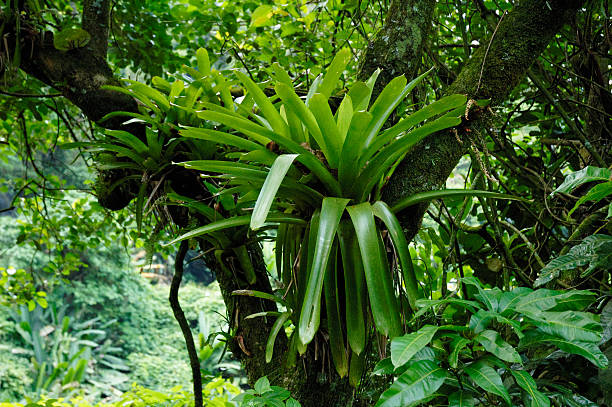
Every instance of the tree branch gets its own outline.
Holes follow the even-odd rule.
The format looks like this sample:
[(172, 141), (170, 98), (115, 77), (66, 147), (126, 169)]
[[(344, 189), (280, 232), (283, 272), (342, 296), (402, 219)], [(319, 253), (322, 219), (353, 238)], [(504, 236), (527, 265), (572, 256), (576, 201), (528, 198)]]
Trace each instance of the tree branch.
[(102, 58), (106, 58), (107, 53), (110, 16), (110, 0), (85, 0), (83, 7), (82, 28), (90, 34), (91, 39), (87, 47), (97, 56)]
[(362, 57), (358, 75), (358, 80), (367, 80), (372, 73), (378, 68), (382, 69), (374, 89), (372, 99), (376, 97), (388, 82), (396, 76), (405, 75), (409, 80), (416, 76), (424, 43), (429, 34), (436, 0), (393, 0), (391, 4), (383, 27), (369, 44)]
[[(491, 99), (493, 106), (505, 101), (511, 90), (524, 78), (529, 67), (546, 47), (549, 42), (581, 5), (580, 1), (557, 0), (553, 1), (527, 0), (519, 4), (501, 22), (487, 52), (484, 47), (479, 47), (465, 65), (458, 77), (446, 91), (446, 94), (465, 94), (474, 99)], [(402, 197), (424, 191), (438, 189), (444, 186), (446, 180), (465, 152), (465, 148), (450, 131), (446, 131), (433, 135), (426, 139), (410, 152), (396, 170), (384, 191), (383, 198), (392, 204)], [(401, 215), (409, 239), (416, 234), (427, 205), (423, 204), (411, 208)], [(483, 111), (478, 117), (471, 117), (467, 124), (472, 131), (484, 131), (490, 124), (491, 116)], [(459, 129), (461, 138), (467, 137), (467, 132), (461, 133), (465, 128)], [(481, 70), (483, 78), (478, 86)]]

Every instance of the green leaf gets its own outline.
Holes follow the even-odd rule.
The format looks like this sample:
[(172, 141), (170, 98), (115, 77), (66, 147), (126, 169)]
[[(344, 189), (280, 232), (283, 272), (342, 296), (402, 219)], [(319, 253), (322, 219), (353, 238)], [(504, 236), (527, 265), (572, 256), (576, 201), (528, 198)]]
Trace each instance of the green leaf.
[(578, 200), (575, 205), (568, 214), (570, 217), (574, 211), (582, 204), (587, 201), (596, 203), (609, 196), (612, 195), (612, 181), (599, 184), (590, 189), (587, 193)]
[(550, 407), (550, 401), (546, 395), (537, 390), (537, 385), (535, 381), (529, 373), (525, 371), (510, 370), (511, 374), (514, 376), (515, 380), (519, 386), (527, 392), (531, 399), (530, 407)]
[(374, 367), (371, 373), (371, 375), (390, 375), (394, 373), (395, 367), (394, 367), (390, 357), (388, 357), (379, 361)]
[(412, 148), (417, 143), (424, 138), (434, 133), (460, 124), (461, 119), (457, 117), (441, 117), (414, 130), (407, 135), (390, 144), (377, 153), (365, 167), (357, 181), (360, 188), (360, 192), (359, 197), (363, 199), (370, 193), (374, 185), (378, 184), (386, 172), (395, 164), (398, 159)]
[(378, 133), (391, 114), (399, 104), (418, 83), (419, 83), (430, 73), (433, 68), (419, 76), (406, 85), (406, 78), (403, 76), (396, 77), (387, 84), (371, 107), (369, 111), (372, 115), (373, 119), (366, 131), (364, 146), (366, 148), (371, 144)]
[(350, 97), (353, 107), (353, 112), (355, 113), (359, 111), (367, 111), (372, 91), (372, 88), (368, 87), (366, 83), (357, 81), (359, 82), (354, 83), (347, 93), (347, 97)]
[(577, 187), (585, 183), (596, 181), (608, 181), (612, 175), (612, 170), (610, 169), (588, 166), (583, 169), (567, 175), (563, 183), (550, 194), (552, 195), (559, 193), (569, 193)]
[(261, 189), (254, 208), (250, 224), (251, 229), (256, 230), (260, 228), (265, 224), (267, 215), (278, 190), (287, 172), (295, 159), (299, 155), (295, 154), (286, 154), (278, 157), (274, 162)]
[(212, 142), (236, 147), (243, 150), (249, 151), (262, 150), (266, 150), (264, 146), (253, 142), (244, 138), (226, 133), (214, 130), (202, 128), (195, 128), (189, 127), (179, 131), (179, 134), (184, 137), (204, 140)]
[(265, 4), (261, 5), (254, 10), (251, 16), (251, 21), (249, 27), (260, 27), (267, 24), (273, 15), (273, 6)]
[(411, 405), (420, 401), (435, 393), (441, 387), (445, 380), (447, 375), (446, 371), (431, 361), (427, 360), (422, 360), (415, 363), (395, 381), (391, 387), (382, 394), (375, 407), (403, 407)]
[(284, 306), (288, 306), (287, 302), (282, 298), (269, 293), (263, 292), (262, 291), (243, 289), (245, 290), (236, 290), (232, 291), (232, 295), (245, 296), (253, 297), (257, 298), (264, 299), (278, 303)]
[(449, 365), (453, 368), (457, 368), (458, 364), (459, 356), (461, 352), (466, 346), (472, 342), (473, 340), (457, 336), (450, 342), (450, 351), (448, 359)]
[(317, 121), (319, 127), (328, 149), (330, 156), (327, 157), (330, 168), (338, 169), (339, 156), (342, 148), (343, 140), (332, 114), (331, 109), (328, 103), (328, 98), (324, 95), (320, 93), (315, 93), (311, 99), (309, 107)]
[(210, 74), (211, 71), (210, 66), (210, 61), (209, 56), (207, 50), (203, 48), (199, 48), (196, 52), (196, 57), (197, 61), (198, 69), (202, 77)]
[(81, 28), (66, 28), (54, 34), (53, 39), (53, 43), (55, 48), (61, 51), (66, 51), (77, 48), (81, 48), (85, 46), (89, 43), (91, 39), (91, 35), (85, 30)]
[[(322, 81), (318, 87), (317, 92), (328, 98), (330, 97), (334, 89), (337, 87), (338, 81), (341, 75), (351, 58), (351, 52), (347, 47), (338, 52), (327, 69), (327, 71)], [(310, 102), (308, 106), (312, 106)]]
[(270, 363), (273, 357), (274, 345), (277, 336), (280, 331), (283, 327), (284, 324), (287, 320), (291, 314), (291, 312), (284, 312), (277, 318), (272, 327), (267, 341), (265, 355), (266, 363)]
[(436, 101), (413, 113), (379, 135), (375, 139), (363, 154), (360, 160), (360, 165), (363, 165), (368, 160), (385, 145), (392, 141), (403, 133), (409, 130), (417, 124), (439, 114), (466, 104), (467, 97), (464, 95), (450, 95)]
[(561, 337), (570, 341), (574, 341), (600, 343), (603, 329), (599, 321), (599, 316), (594, 314), (583, 312), (574, 311), (554, 312), (540, 312), (524, 314), (537, 322), (537, 329), (548, 334)]
[(512, 345), (511, 345), (502, 339), (498, 332), (491, 330), (485, 330), (475, 337), (474, 341), (478, 342), (489, 352), (503, 360), (512, 363), (522, 363), (521, 357)]
[(465, 371), (476, 384), (487, 392), (495, 394), (503, 398), (510, 407), (512, 405), (510, 397), (502, 382), (501, 376), (490, 366), (482, 362), (477, 362), (465, 367)]
[(345, 95), (337, 111), (337, 126), (341, 141), (341, 146), (339, 150), (337, 150), (341, 152), (345, 140), (352, 120), (353, 114), (353, 106), (352, 101), (350, 96)]
[(397, 106), (407, 95), (409, 91), (406, 86), (407, 80), (403, 75), (393, 79), (387, 84), (369, 110), (373, 118), (365, 132), (363, 148), (366, 148), (370, 145), (389, 116)]
[(266, 376), (264, 376), (257, 380), (255, 384), (254, 385), (254, 390), (259, 394), (263, 394), (267, 392), (272, 390), (270, 386), (269, 380), (268, 380)]
[(329, 161), (330, 154), (328, 147), (319, 127), (315, 117), (311, 111), (297, 95), (292, 88), (287, 85), (279, 82), (275, 87), (276, 93), (280, 96), (284, 103), (287, 110), (292, 110), (305, 126), (323, 152), (325, 156)]
[(362, 258), (372, 313), (376, 327), (382, 334), (393, 338), (401, 333), (401, 326), (399, 316), (399, 309), (392, 284), (391, 273), (386, 262), (386, 255), (374, 218), (371, 206), (367, 201), (358, 205), (347, 207), (348, 211), (353, 223), (357, 237)]
[(401, 366), (408, 362), (413, 356), (430, 342), (439, 327), (427, 325), (417, 331), (400, 337), (394, 338), (391, 343), (391, 359), (393, 364), (396, 368)]
[(274, 106), (256, 83), (251, 80), (247, 75), (239, 71), (235, 71), (235, 73), (238, 78), (246, 88), (255, 101), (272, 128), (276, 133), (284, 137), (290, 138), (289, 131), (287, 125)]
[(355, 181), (361, 169), (356, 166), (360, 156), (363, 143), (363, 135), (372, 118), (371, 114), (366, 112), (356, 112), (353, 116), (342, 147), (342, 151), (340, 157), (338, 172), (338, 179), (343, 192), (348, 195), (355, 189)]
[(516, 312), (531, 314), (537, 314), (542, 311), (553, 311), (576, 310), (581, 310), (592, 303), (596, 297), (594, 293), (584, 290), (580, 290), (560, 291), (544, 289), (539, 289), (520, 297), (513, 307)]
[(337, 272), (337, 244), (334, 243), (324, 279), (324, 295), (325, 299), (329, 340), (329, 346), (336, 371), (341, 378), (347, 375), (349, 370), (347, 350), (345, 346), (340, 308), (340, 296), (338, 291)]
[(474, 399), (472, 395), (464, 391), (458, 391), (453, 393), (448, 396), (449, 407), (474, 407)]
[(348, 341), (351, 348), (355, 354), (360, 355), (365, 347), (366, 341), (365, 324), (366, 320), (365, 303), (367, 303), (364, 271), (360, 251), (353, 226), (348, 220), (342, 220), (339, 227), (338, 234), (342, 258), (345, 289), (345, 293), (352, 293), (349, 295), (345, 295), (346, 317), (346, 326)]
[(535, 345), (539, 345), (543, 343), (558, 347), (561, 350), (568, 353), (582, 356), (598, 367), (604, 369), (608, 364), (608, 359), (601, 351), (596, 343), (588, 342), (573, 341), (551, 335), (534, 330), (526, 332), (524, 337), (519, 341), (519, 348), (526, 348)]
[(387, 228), (392, 241), (399, 258), (399, 261), (404, 280), (406, 292), (410, 305), (413, 311), (417, 311), (416, 302), (420, 296), (418, 289), (418, 285), (413, 266), (407, 241), (402, 226), (387, 204), (382, 201), (377, 201), (372, 206), (373, 214), (382, 220)]
[(300, 340), (303, 344), (308, 344), (313, 338), (319, 326), (320, 319), (321, 295), (324, 277), (337, 228), (341, 217), (349, 200), (345, 199), (328, 197), (323, 199), (321, 210), (316, 242), (313, 248), (313, 261), (308, 280), (303, 305), (301, 311), (298, 328)]
[[(244, 216), (239, 216), (214, 222), (204, 226), (196, 228), (186, 233), (163, 245), (164, 246), (168, 246), (184, 240), (194, 238), (220, 230), (248, 225), (251, 219), (251, 215), (242, 215)], [(289, 214), (280, 213), (268, 214), (268, 222), (273, 223), (290, 223), (303, 225), (307, 224), (304, 220), (297, 216)]]

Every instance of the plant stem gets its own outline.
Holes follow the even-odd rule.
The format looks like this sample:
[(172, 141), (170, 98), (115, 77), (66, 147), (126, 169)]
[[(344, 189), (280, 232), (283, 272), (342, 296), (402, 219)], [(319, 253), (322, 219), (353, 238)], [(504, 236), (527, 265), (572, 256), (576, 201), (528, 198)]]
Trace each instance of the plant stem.
[(169, 301), (175, 317), (180, 326), (185, 342), (189, 356), (193, 380), (194, 402), (194, 407), (203, 407), (202, 390), (202, 380), (200, 368), (200, 364), (194, 342), (192, 333), (178, 299), (178, 294), (183, 274), (183, 264), (188, 248), (188, 240), (183, 240), (180, 245), (175, 260), (175, 269), (170, 288)]

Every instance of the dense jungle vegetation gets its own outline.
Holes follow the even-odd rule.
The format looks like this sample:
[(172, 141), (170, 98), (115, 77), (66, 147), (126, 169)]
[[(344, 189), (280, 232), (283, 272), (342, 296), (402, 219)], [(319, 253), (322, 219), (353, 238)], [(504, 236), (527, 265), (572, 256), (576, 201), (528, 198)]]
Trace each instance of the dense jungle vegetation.
[(0, 407), (205, 406), (607, 406), (612, 407), (612, 111), (612, 10), (608, 0), (266, 0), (175, 0), (168, 2), (141, 0), (0, 0)]

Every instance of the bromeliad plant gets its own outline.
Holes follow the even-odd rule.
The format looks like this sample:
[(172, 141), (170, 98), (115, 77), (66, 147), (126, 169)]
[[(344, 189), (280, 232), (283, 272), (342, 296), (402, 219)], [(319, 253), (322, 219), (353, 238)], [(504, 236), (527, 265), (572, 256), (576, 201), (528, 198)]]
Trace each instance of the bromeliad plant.
[[(501, 400), (507, 405), (523, 405), (535, 407), (547, 407), (551, 405), (549, 397), (562, 399), (566, 396), (560, 392), (558, 384), (546, 379), (546, 360), (556, 348), (566, 354), (580, 355), (599, 368), (605, 368), (609, 362), (598, 346), (602, 339), (602, 329), (598, 315), (582, 311), (596, 299), (592, 292), (575, 290), (559, 291), (518, 287), (509, 292), (498, 289), (484, 289), (475, 277), (467, 277), (461, 281), (474, 291), (474, 300), (455, 298), (416, 301), (419, 309), (414, 318), (422, 321), (424, 315), (429, 314), (436, 320), (435, 325), (425, 325), (415, 332), (393, 339), (391, 343), (391, 356), (378, 363), (374, 370), (374, 374), (394, 374), (399, 376), (392, 386), (382, 394), (376, 407), (396, 407), (421, 404), (433, 399), (437, 401), (436, 405), (463, 406), (475, 406), (475, 400), (479, 400), (479, 405), (498, 405)], [(549, 390), (544, 393), (546, 385)]]
[[(238, 149), (221, 160), (197, 160), (179, 163), (184, 167), (201, 171), (206, 178), (226, 181), (226, 188), (218, 194), (237, 198), (242, 207), (252, 208), (252, 214), (224, 219), (193, 230), (177, 238), (174, 242), (195, 237), (204, 237), (226, 228), (247, 224), (256, 233), (278, 222), (276, 237), (276, 268), (284, 287), (283, 299), (272, 297), (287, 306), (287, 311), (280, 314), (268, 341), (267, 359), (271, 360), (275, 337), (289, 319), (296, 327), (292, 339), (292, 349), (303, 353), (318, 331), (324, 309), (332, 358), (340, 377), (349, 373), (349, 353), (353, 353), (350, 376), (357, 383), (366, 343), (372, 324), (380, 334), (393, 338), (402, 333), (400, 302), (404, 299), (414, 309), (420, 295), (405, 237), (395, 213), (413, 204), (449, 195), (502, 195), (483, 191), (435, 191), (408, 197), (392, 207), (380, 200), (381, 191), (397, 163), (418, 142), (432, 133), (459, 125), (466, 110), (466, 95), (447, 96), (421, 109), (385, 129), (388, 118), (426, 74), (408, 83), (404, 76), (393, 79), (371, 104), (372, 91), (378, 71), (368, 81), (355, 83), (344, 96), (335, 112), (330, 107), (330, 98), (349, 59), (349, 51), (341, 51), (332, 62), (326, 75), (316, 79), (304, 99), (296, 94), (290, 76), (278, 66), (274, 66), (274, 95), (269, 96), (244, 73), (235, 72), (246, 92), (247, 103), (206, 104), (206, 109), (197, 113), (198, 118), (236, 130), (238, 134), (203, 128), (187, 127), (179, 132), (185, 138), (212, 141)], [(398, 259), (398, 274), (390, 266), (384, 238), (388, 235)]]

